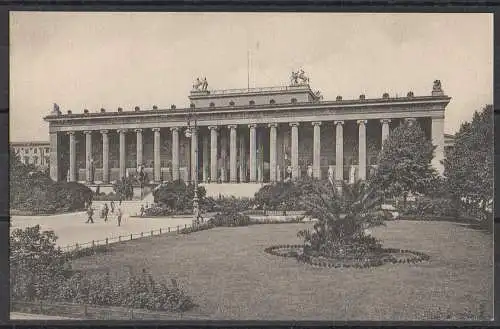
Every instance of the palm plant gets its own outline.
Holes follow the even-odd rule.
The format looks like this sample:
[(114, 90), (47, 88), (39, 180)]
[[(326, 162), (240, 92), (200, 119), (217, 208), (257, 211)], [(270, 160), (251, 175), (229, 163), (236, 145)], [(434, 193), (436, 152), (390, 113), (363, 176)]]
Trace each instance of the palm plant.
[(318, 256), (334, 257), (364, 254), (370, 250), (380, 248), (380, 244), (376, 239), (365, 233), (365, 229), (383, 224), (386, 216), (379, 208), (381, 197), (377, 190), (371, 187), (367, 183), (359, 181), (351, 185), (343, 184), (341, 194), (330, 181), (323, 182), (309, 179), (301, 182), (301, 188), (303, 192), (302, 202), (308, 216), (318, 219), (312, 230), (302, 230), (297, 235), (305, 240), (305, 252)]

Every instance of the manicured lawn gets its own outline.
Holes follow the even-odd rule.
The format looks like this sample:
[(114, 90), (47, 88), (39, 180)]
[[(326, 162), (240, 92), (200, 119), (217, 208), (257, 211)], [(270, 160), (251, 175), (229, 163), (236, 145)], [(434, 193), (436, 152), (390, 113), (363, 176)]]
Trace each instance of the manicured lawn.
[(277, 257), (265, 253), (263, 248), (276, 244), (301, 242), (296, 236), (297, 231), (313, 224), (298, 224), (258, 225), (236, 228), (220, 228), (179, 236), (162, 236), (127, 242), (116, 246), (112, 252), (80, 259), (74, 262), (74, 267), (95, 270), (109, 269), (115, 273), (122, 273), (131, 267), (138, 271), (145, 268), (156, 276), (174, 277), (194, 297), (199, 306), (195, 312), (210, 315), (212, 319), (311, 320), (425, 320), (466, 319), (475, 316), (485, 320), (492, 319), (493, 281), (493, 236), (454, 223), (436, 222), (400, 221), (375, 229), (373, 234), (384, 240), (384, 246), (422, 251), (432, 256), (429, 262), (418, 264), (386, 265), (377, 268), (361, 269), (346, 269), (318, 268), (298, 263), (294, 259)]

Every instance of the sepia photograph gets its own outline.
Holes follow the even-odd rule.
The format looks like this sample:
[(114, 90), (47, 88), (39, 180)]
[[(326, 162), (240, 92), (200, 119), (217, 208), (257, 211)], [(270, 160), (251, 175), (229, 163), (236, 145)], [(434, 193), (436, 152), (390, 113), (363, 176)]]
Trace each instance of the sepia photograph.
[(494, 254), (493, 225), (493, 14), (478, 13), (416, 13), (84, 12), (10, 11), (9, 157), (10, 165), (10, 320), (136, 320), (433, 321), (493, 321)]

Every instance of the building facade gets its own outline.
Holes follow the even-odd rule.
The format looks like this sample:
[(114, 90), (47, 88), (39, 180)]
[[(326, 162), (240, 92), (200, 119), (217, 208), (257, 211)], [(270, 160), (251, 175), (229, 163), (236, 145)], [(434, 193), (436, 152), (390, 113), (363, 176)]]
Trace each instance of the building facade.
[(43, 170), (47, 169), (49, 167), (50, 159), (50, 142), (10, 142), (10, 146), (13, 151), (15, 155), (19, 156), (20, 160), (25, 164), (30, 164), (36, 166), (38, 169)]
[[(122, 177), (133, 175), (141, 168), (153, 183), (181, 179), (189, 182), (196, 174), (199, 181), (207, 183), (239, 183), (272, 182), (309, 175), (321, 179), (352, 181), (369, 177), (373, 173), (378, 153), (391, 130), (405, 120), (416, 120), (436, 147), (432, 164), (442, 173), (445, 148), (444, 125), (445, 109), (451, 98), (443, 93), (440, 82), (436, 80), (428, 96), (416, 96), (410, 91), (406, 97), (392, 97), (387, 94), (375, 99), (368, 99), (363, 95), (353, 100), (343, 100), (340, 95), (333, 101), (324, 101), (318, 92), (313, 92), (307, 80), (300, 82), (295, 79), (289, 86), (264, 88), (209, 90), (206, 81), (195, 84), (189, 96), (191, 107), (158, 109), (157, 105), (147, 111), (138, 107), (128, 112), (120, 108), (112, 112), (102, 109), (96, 112), (85, 110), (81, 113), (62, 113), (56, 105), (53, 112), (43, 119), (49, 122), (50, 146), (50, 173), (53, 180), (83, 181), (92, 184), (108, 184)], [(185, 134), (189, 120), (197, 123), (189, 139)]]

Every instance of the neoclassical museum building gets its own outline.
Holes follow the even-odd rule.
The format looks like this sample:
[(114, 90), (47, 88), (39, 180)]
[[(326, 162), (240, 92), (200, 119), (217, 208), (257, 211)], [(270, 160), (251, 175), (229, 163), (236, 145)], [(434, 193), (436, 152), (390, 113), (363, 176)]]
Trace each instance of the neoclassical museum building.
[[(152, 183), (181, 179), (191, 181), (196, 175), (200, 183), (264, 183), (310, 175), (317, 178), (349, 181), (368, 178), (374, 171), (378, 152), (391, 131), (404, 120), (416, 120), (436, 147), (433, 164), (442, 174), (445, 145), (444, 126), (445, 109), (451, 98), (444, 94), (439, 79), (429, 86), (429, 95), (416, 96), (410, 90), (405, 97), (395, 97), (385, 93), (379, 98), (366, 98), (363, 94), (357, 99), (343, 99), (340, 95), (331, 101), (325, 101), (319, 93), (312, 90), (307, 79), (293, 79), (288, 86), (261, 88), (210, 90), (206, 81), (197, 80), (189, 96), (190, 108), (177, 108), (173, 105), (163, 109), (153, 105), (151, 109), (101, 109), (95, 112), (85, 109), (82, 113), (62, 112), (55, 103), (51, 114), (43, 118), (49, 122), (50, 146), (50, 175), (55, 180), (81, 181), (91, 185), (107, 185), (122, 177), (133, 175), (141, 168)], [(192, 128), (187, 135), (188, 123)]]

